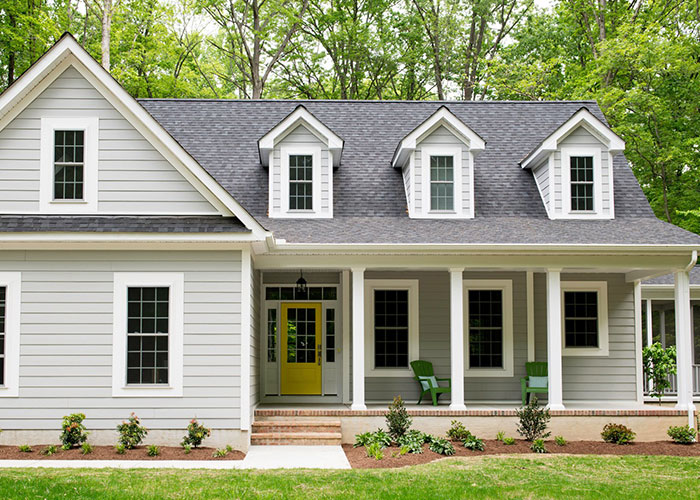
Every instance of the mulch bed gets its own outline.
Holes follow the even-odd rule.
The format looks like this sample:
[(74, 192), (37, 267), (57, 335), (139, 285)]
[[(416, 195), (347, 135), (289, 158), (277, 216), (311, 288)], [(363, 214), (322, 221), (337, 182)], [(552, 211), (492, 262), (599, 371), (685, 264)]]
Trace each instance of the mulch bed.
[(48, 445), (32, 445), (32, 452), (20, 452), (17, 446), (0, 446), (0, 459), (25, 460), (151, 460), (155, 461), (160, 460), (242, 460), (246, 454), (236, 450), (229, 452), (225, 457), (213, 458), (214, 448), (203, 447), (191, 450), (190, 454), (185, 454), (182, 447), (160, 447), (160, 455), (155, 457), (147, 456), (147, 446), (139, 446), (126, 452), (122, 455), (117, 454), (113, 446), (94, 446), (91, 454), (83, 455), (80, 449), (63, 450), (57, 444), (58, 452), (48, 457), (40, 452)]
[[(619, 445), (595, 441), (575, 441), (569, 442), (564, 446), (558, 446), (552, 441), (546, 441), (545, 446), (550, 454), (591, 455), (649, 455), (700, 456), (700, 444), (696, 443), (688, 445), (676, 444), (670, 441), (640, 442), (624, 445)], [(398, 456), (399, 448), (393, 446), (383, 450), (384, 458), (379, 460), (366, 456), (366, 452), (364, 447), (353, 448), (351, 444), (344, 444), (343, 448), (352, 468), (394, 468), (428, 463), (445, 457), (429, 450), (428, 445), (424, 445), (424, 452), (420, 454), (407, 454), (403, 456)], [(468, 450), (459, 442), (453, 442), (456, 452), (455, 456), (464, 456), (475, 457), (487, 455), (506, 455), (529, 454), (533, 453), (530, 449), (530, 442), (518, 440), (512, 445), (504, 445), (501, 441), (491, 440), (484, 440), (485, 451), (481, 452)]]

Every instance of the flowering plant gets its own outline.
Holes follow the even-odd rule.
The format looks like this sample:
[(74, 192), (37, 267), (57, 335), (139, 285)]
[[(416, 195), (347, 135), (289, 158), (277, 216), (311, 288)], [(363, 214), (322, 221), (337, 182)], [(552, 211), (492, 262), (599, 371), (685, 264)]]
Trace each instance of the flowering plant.
[(210, 436), (211, 430), (198, 423), (196, 418), (191, 420), (187, 428), (187, 435), (185, 435), (182, 442), (182, 446), (190, 445), (196, 448), (200, 445), (205, 438)]
[(62, 417), (62, 432), (60, 438), (62, 444), (62, 448), (66, 450), (76, 446), (79, 446), (87, 440), (88, 432), (86, 432), (86, 428), (82, 423), (85, 418), (85, 415), (81, 413), (77, 413)]

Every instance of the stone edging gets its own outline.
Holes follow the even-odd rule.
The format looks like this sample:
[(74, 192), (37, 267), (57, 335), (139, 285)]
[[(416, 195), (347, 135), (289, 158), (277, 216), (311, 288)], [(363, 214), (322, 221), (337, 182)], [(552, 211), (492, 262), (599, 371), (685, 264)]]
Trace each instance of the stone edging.
[[(387, 410), (380, 409), (362, 410), (340, 409), (255, 409), (255, 416), (274, 417), (305, 417), (324, 416), (347, 417), (384, 416)], [(599, 410), (591, 409), (551, 410), (550, 415), (555, 416), (623, 416), (630, 417), (653, 416), (687, 416), (687, 410), (670, 409), (622, 409), (618, 410), (606, 409)], [(516, 416), (516, 409), (472, 410), (427, 409), (423, 410), (408, 409), (408, 415), (422, 417), (509, 417)]]

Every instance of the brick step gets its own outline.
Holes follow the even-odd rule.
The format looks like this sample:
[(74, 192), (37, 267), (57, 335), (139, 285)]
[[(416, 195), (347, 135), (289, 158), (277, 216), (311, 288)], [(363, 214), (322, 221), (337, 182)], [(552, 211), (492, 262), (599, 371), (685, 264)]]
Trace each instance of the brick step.
[(251, 445), (340, 445), (342, 436), (340, 432), (255, 432), (251, 434)]
[(253, 433), (268, 433), (272, 432), (293, 433), (338, 433), (341, 429), (341, 425), (340, 421), (309, 421), (278, 420), (260, 421), (256, 420), (252, 425)]

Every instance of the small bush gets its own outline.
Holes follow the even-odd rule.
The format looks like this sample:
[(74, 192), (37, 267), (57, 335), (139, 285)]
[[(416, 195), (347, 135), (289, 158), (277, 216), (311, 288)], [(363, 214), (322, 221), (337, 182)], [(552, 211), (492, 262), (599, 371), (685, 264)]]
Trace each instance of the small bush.
[(388, 430), (391, 438), (396, 441), (406, 433), (410, 428), (412, 421), (411, 417), (409, 416), (401, 397), (397, 396), (389, 406), (388, 411), (385, 415)]
[(133, 413), (132, 413), (127, 421), (122, 422), (121, 424), (117, 426), (117, 430), (119, 433), (119, 438), (118, 443), (123, 444), (126, 449), (132, 449), (140, 444), (148, 433), (148, 431), (145, 427), (141, 425), (139, 418)]
[(470, 433), (469, 435), (463, 442), (464, 447), (473, 451), (484, 451), (485, 447), (483, 441)]
[(504, 445), (514, 445), (515, 443), (515, 439), (511, 437), (504, 437), (502, 441)]
[(40, 453), (45, 456), (51, 456), (57, 453), (58, 449), (55, 445), (48, 445), (48, 446), (43, 449), (42, 449)]
[(498, 431), (496, 435), (496, 440), (502, 442), (505, 437), (505, 431)]
[(225, 457), (228, 453), (228, 450), (225, 448), (219, 448), (221, 449), (217, 449), (214, 451), (212, 456), (215, 458), (221, 458)]
[(232, 447), (230, 446), (232, 445), (227, 444), (225, 447), (226, 451), (229, 453), (233, 452), (234, 451)]
[(201, 444), (203, 440), (211, 435), (211, 430), (198, 423), (197, 419), (192, 419), (188, 425), (187, 430), (187, 434), (185, 435), (181, 444), (184, 446), (187, 444), (192, 445), (195, 449)]
[(365, 446), (366, 447), (377, 442), (383, 449), (391, 445), (391, 439), (388, 433), (381, 429), (377, 429), (374, 433), (370, 432), (359, 434), (355, 436), (356, 440), (354, 446), (355, 447)]
[(192, 445), (188, 444), (185, 444), (184, 446), (183, 444), (184, 454), (190, 454), (192, 449)]
[(62, 425), (62, 432), (60, 436), (61, 443), (64, 450), (79, 446), (87, 440), (88, 433), (86, 432), (86, 428), (82, 422), (86, 418), (84, 414), (79, 413), (63, 416)]
[(115, 447), (115, 452), (120, 455), (124, 455), (126, 453), (126, 449), (125, 445), (121, 444), (117, 444)]
[(542, 439), (537, 439), (532, 442), (530, 449), (535, 453), (548, 453), (547, 449), (545, 447), (544, 440)]
[(423, 453), (423, 445), (426, 441), (426, 435), (420, 431), (416, 430), (410, 430), (399, 439), (397, 444), (403, 448), (403, 447), (407, 448), (410, 453), (415, 454), (419, 454)]
[(447, 437), (452, 440), (457, 441), (464, 441), (470, 434), (470, 433), (462, 422), (455, 420), (453, 420), (450, 427), (447, 432)]
[(547, 438), (551, 433), (546, 431), (549, 422), (551, 418), (549, 410), (538, 405), (537, 398), (533, 395), (529, 404), (516, 410), (517, 415), (519, 419), (519, 423), (517, 427), (517, 432), (527, 440), (532, 441), (539, 439)]
[(399, 456), (403, 456), (410, 452), (410, 450), (409, 448), (405, 446), (401, 446), (399, 450)]
[(635, 438), (635, 433), (629, 428), (621, 424), (609, 423), (604, 426), (601, 436), (605, 442), (613, 443), (622, 445), (631, 443)]
[(19, 451), (25, 453), (29, 453), (33, 451), (30, 445), (20, 445), (18, 448)]
[(449, 456), (454, 455), (456, 452), (454, 447), (451, 442), (446, 439), (442, 438), (435, 438), (434, 436), (431, 440), (429, 449), (434, 452), (442, 455)]
[(374, 442), (366, 447), (366, 452), (367, 456), (375, 459), (376, 460), (381, 460), (384, 456), (382, 449), (382, 447), (379, 442)]
[(563, 436), (555, 436), (554, 439), (555, 444), (559, 446), (566, 446), (567, 444), (567, 442)]
[(155, 445), (149, 445), (147, 448), (147, 455), (151, 457), (155, 457), (160, 455), (161, 451), (159, 447)]
[(675, 443), (682, 444), (692, 444), (695, 440), (697, 433), (695, 429), (687, 425), (685, 426), (672, 426), (668, 428), (667, 434), (672, 438)]
[(84, 455), (90, 454), (94, 451), (93, 446), (86, 442), (81, 445), (81, 453)]

